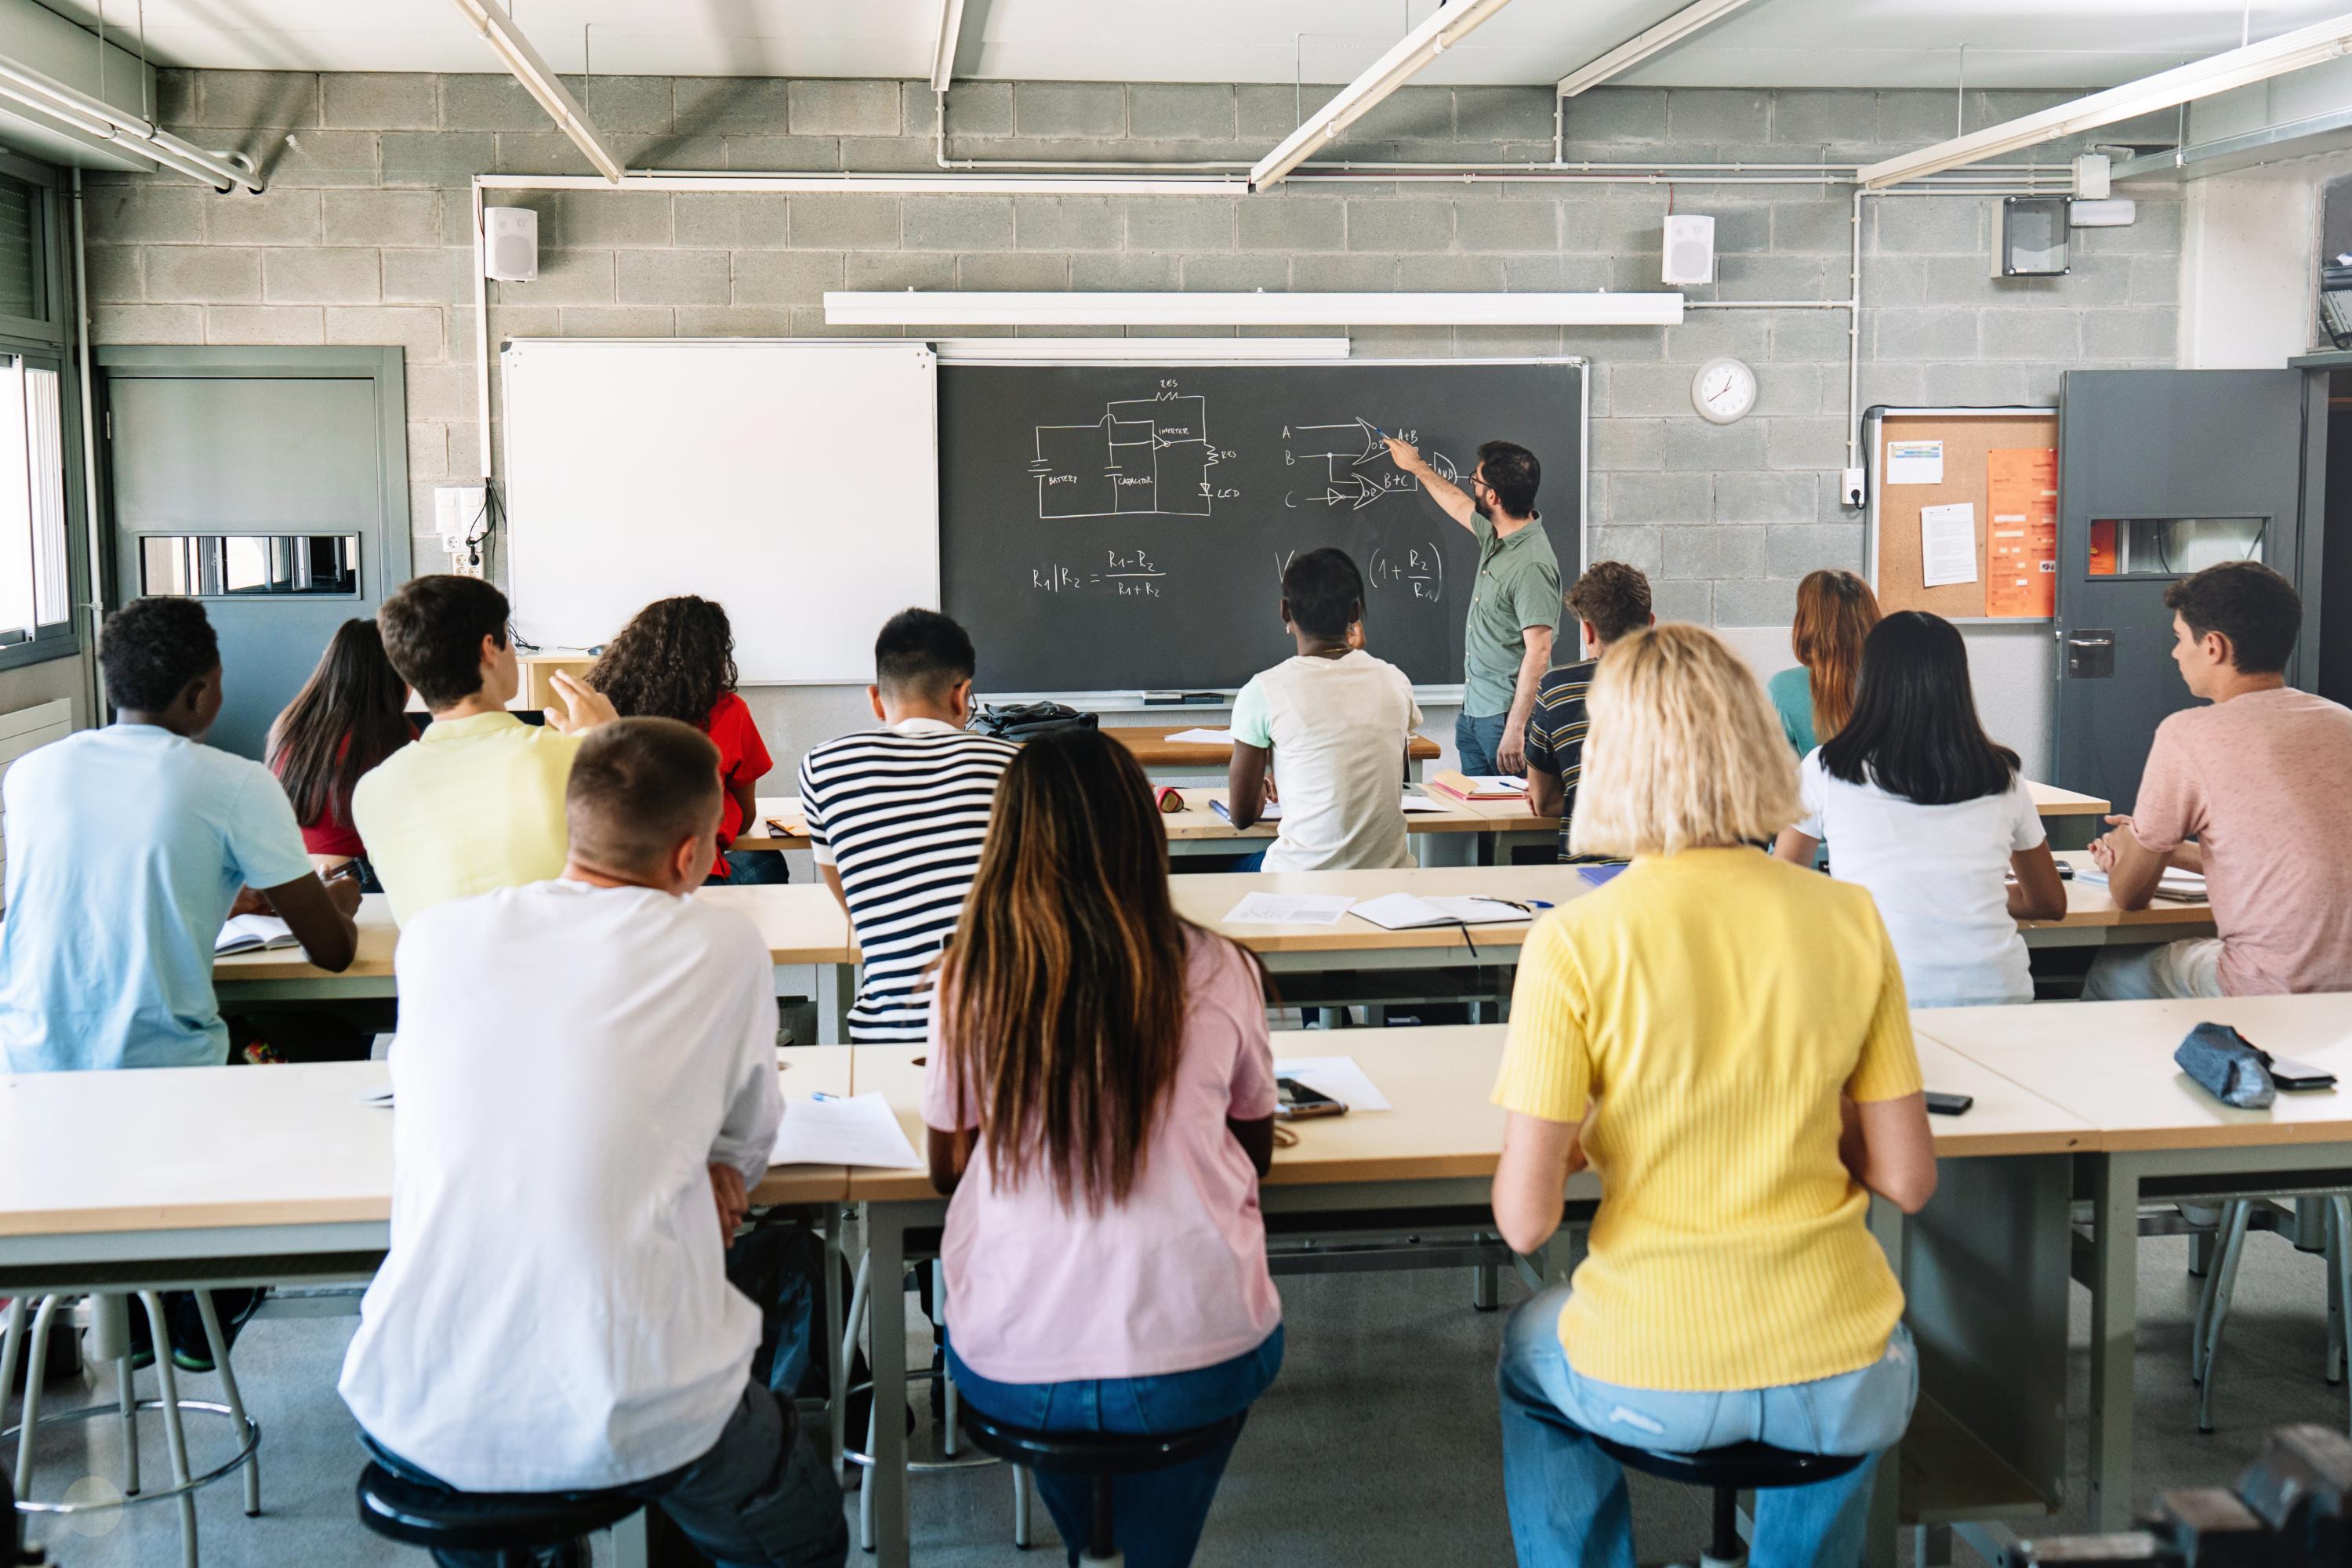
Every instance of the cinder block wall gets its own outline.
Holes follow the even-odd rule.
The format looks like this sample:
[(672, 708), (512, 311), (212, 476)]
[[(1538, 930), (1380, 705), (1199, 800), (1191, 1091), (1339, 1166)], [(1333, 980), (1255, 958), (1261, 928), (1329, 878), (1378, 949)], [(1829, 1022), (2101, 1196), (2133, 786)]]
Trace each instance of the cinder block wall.
[[(1805, 185), (1541, 186), (1385, 180), (1360, 185), (1296, 184), (1264, 198), (1058, 198), (564, 193), (501, 196), (540, 210), (542, 271), (532, 284), (491, 285), (491, 343), (507, 335), (821, 334), (824, 289), (1654, 289), (1667, 206), (1716, 216), (1720, 281), (1692, 298), (1808, 300), (1843, 296), (1851, 231), (1847, 192)], [(429, 530), (431, 487), (477, 471), (467, 180), (478, 172), (591, 172), (506, 76), (173, 72), (162, 80), (163, 121), (203, 145), (248, 151), (269, 173), (268, 195), (216, 196), (179, 178), (101, 177), (89, 203), (90, 276), (101, 342), (396, 342), (407, 350), (414, 526)], [(1816, 566), (1861, 564), (1862, 524), (1834, 496), (1845, 452), (1845, 316), (1836, 310), (1696, 310), (1681, 329), (1367, 329), (1351, 333), (1360, 355), (1578, 353), (1593, 360), (1591, 553), (1633, 562), (1656, 579), (1660, 614), (1729, 628), (1785, 627), (1797, 579)], [(2076, 232), (2073, 276), (2055, 280), (1991, 280), (1986, 198), (1892, 198), (1864, 204), (1863, 402), (1982, 404), (2052, 399), (2064, 368), (2175, 363), (2181, 224), (2177, 185), (2141, 189), (2136, 226)], [(574, 88), (633, 166), (690, 169), (932, 170), (933, 97), (921, 82), (602, 77)], [(1569, 104), (1569, 157), (1604, 162), (1851, 163), (2026, 112), (2064, 94), (1601, 89)], [(1300, 96), (1286, 86), (990, 82), (957, 86), (948, 112), (951, 155), (962, 158), (1251, 160), (1293, 127)], [(1355, 126), (1342, 151), (1368, 160), (1476, 162), (1549, 158), (1552, 114), (1548, 89), (1406, 89)], [(1696, 363), (1721, 353), (1747, 358), (1761, 378), (1759, 413), (1727, 428), (1696, 419), (1687, 392)], [(779, 692), (761, 702), (782, 756), (857, 718), (862, 701)], [(1979, 675), (2043, 710), (2037, 646), (2012, 637)], [(1768, 633), (1738, 639), (1768, 668), (1780, 644)]]

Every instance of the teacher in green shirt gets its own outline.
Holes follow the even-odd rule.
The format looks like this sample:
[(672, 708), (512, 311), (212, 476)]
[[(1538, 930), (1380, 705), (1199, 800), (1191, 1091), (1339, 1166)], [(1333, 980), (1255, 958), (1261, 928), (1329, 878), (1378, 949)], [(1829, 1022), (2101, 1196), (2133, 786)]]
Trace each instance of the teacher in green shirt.
[(1475, 534), (1480, 556), (1468, 608), (1465, 660), (1465, 695), (1454, 734), (1461, 769), (1468, 775), (1525, 774), (1525, 730), (1551, 658), (1554, 634), (1562, 612), (1562, 589), (1558, 561), (1535, 505), (1541, 468), (1531, 451), (1507, 441), (1482, 444), (1467, 494), (1425, 462), (1412, 444), (1389, 437), (1389, 453), (1401, 469), (1415, 477), (1445, 513)]

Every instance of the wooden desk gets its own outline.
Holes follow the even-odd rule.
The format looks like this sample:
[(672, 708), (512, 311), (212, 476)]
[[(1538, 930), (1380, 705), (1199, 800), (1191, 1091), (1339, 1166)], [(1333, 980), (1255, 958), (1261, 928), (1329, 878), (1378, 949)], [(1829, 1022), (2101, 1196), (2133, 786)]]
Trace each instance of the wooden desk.
[[(2172, 1055), (2189, 1026), (2205, 1019), (2231, 1024), (2264, 1048), (2332, 1068), (2352, 1084), (2352, 994), (1954, 1009), (1914, 1014), (1916, 1030), (2077, 1116), (2093, 1127), (2093, 1148), (2078, 1161), (2094, 1200), (2093, 1248), (2085, 1282), (2093, 1293), (2089, 1468), (2093, 1530), (2120, 1530), (2134, 1512), (2133, 1420), (2139, 1210), (2145, 1201), (2352, 1187), (2352, 1089), (2281, 1095), (2267, 1111), (2243, 1111), (2223, 1106), (2191, 1083), (2173, 1064)], [(2056, 1230), (2056, 1245), (2071, 1245), (2071, 1226), (2063, 1215), (2052, 1221), (2044, 1209), (2042, 1226)], [(1999, 1212), (2011, 1194), (1997, 1188), (1980, 1194), (1988, 1212)]]
[[(1102, 732), (1124, 744), (1156, 782), (1222, 782), (1226, 776), (1232, 755), (1231, 743), (1175, 742), (1169, 736), (1196, 728), (1221, 729), (1230, 727), (1230, 710), (1216, 709), (1203, 711), (1191, 722), (1162, 726), (1103, 725)], [(1412, 779), (1420, 780), (1424, 764), (1443, 755), (1441, 746), (1417, 732), (1407, 740), (1407, 764)]]
[[(1491, 1026), (1277, 1034), (1275, 1054), (1346, 1054), (1356, 1059), (1396, 1109), (1298, 1123), (1297, 1146), (1277, 1151), (1259, 1194), (1265, 1214), (1328, 1215), (1333, 1225), (1485, 1205), (1503, 1141), (1504, 1115), (1488, 1100), (1504, 1047), (1505, 1029)], [(2032, 1156), (2060, 1161), (2087, 1135), (2082, 1121), (1932, 1042), (1922, 1048), (1922, 1062), (1934, 1087), (1977, 1095), (1979, 1104), (1964, 1118), (1936, 1120), (1937, 1148), (1940, 1156)], [(903, 1269), (907, 1232), (942, 1225), (946, 1207), (923, 1173), (851, 1170), (851, 1197), (863, 1205), (873, 1279), (895, 1279)], [(1906, 1521), (1952, 1517), (1937, 1491), (1958, 1456), (1980, 1461), (1983, 1446), (1942, 1408), (1922, 1403), (1927, 1415), (1905, 1447), (1927, 1449), (1929, 1460), (1904, 1467), (1902, 1513)], [(883, 1422), (867, 1485), (875, 1487), (877, 1562), (896, 1568), (909, 1562), (904, 1432)], [(869, 1047), (857, 1049), (852, 1068), (855, 1091), (884, 1091), (918, 1150), (925, 1136), (919, 1111), (922, 1047)], [(877, 1405), (887, 1410), (904, 1398), (904, 1336), (874, 1335)], [(1598, 1198), (1599, 1183), (1586, 1173), (1570, 1181), (1567, 1195), (1573, 1204)], [(1874, 1225), (1899, 1258), (1906, 1244), (1899, 1215)], [(2048, 1420), (2051, 1402), (2040, 1391), (2026, 1391), (2034, 1415)], [(1944, 1296), (1931, 1280), (1917, 1297), (1932, 1311)], [(1892, 1515), (1882, 1539), (1872, 1543), (1892, 1561)], [(1925, 1260), (1933, 1238), (1921, 1237), (1914, 1248)], [(2063, 1279), (2057, 1298), (2063, 1357)], [(1914, 1329), (1934, 1342), (1936, 1324)]]
[[(857, 951), (851, 939), (847, 919), (830, 889), (821, 885), (711, 887), (696, 895), (743, 913), (761, 931), (781, 984), (787, 983), (786, 968), (814, 967), (822, 1034), (834, 1042), (845, 1037), (840, 1026), (853, 993)], [(244, 1001), (332, 1000), (395, 995), (394, 953), (398, 933), (383, 895), (368, 895), (361, 900), (359, 954), (349, 969), (332, 973), (311, 965), (299, 947), (216, 957), (214, 971), (215, 991), (224, 1007)]]
[(2112, 810), (2112, 804), (2107, 800), (2059, 788), (2053, 785), (2029, 780), (2025, 783), (2039, 816), (2045, 819), (2075, 816), (2103, 817)]
[(1179, 915), (1225, 936), (1257, 954), (1271, 971), (1422, 967), (1441, 963), (1513, 966), (1532, 921), (1474, 927), (1467, 938), (1458, 926), (1389, 931), (1349, 913), (1334, 924), (1224, 924), (1224, 917), (1249, 892), (1343, 895), (1360, 900), (1398, 892), (1441, 896), (1477, 895), (1559, 905), (1592, 890), (1573, 868), (1554, 864), (1517, 867), (1418, 868), (1382, 871), (1220, 874), (1182, 877), (1171, 881)]
[(2181, 903), (2158, 900), (2137, 911), (2118, 909), (2105, 886), (2083, 880), (2080, 873), (2095, 867), (2088, 851), (2063, 851), (2054, 858), (2074, 868), (2076, 876), (2064, 883), (2069, 912), (2058, 921), (2021, 921), (2029, 947), (2142, 945), (2214, 934), (2211, 907), (2204, 903)]

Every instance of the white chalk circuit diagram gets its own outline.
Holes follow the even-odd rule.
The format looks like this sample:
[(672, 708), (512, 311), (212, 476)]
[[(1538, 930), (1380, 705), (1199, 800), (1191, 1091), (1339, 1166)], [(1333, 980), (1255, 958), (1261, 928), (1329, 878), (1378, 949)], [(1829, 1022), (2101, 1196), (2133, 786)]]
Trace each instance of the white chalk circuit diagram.
[[(1237, 455), (1215, 445), (1210, 435), (1208, 396), (1183, 393), (1170, 380), (1153, 396), (1108, 401), (1100, 418), (1083, 424), (1035, 425), (1030, 473), (1035, 482), (1038, 519), (1048, 521), (1152, 515), (1206, 518), (1213, 515), (1215, 501), (1239, 499), (1239, 489), (1219, 484), (1212, 470)], [(1339, 422), (1297, 423), (1280, 427), (1286, 477), (1285, 508), (1360, 510), (1390, 495), (1420, 491), (1420, 481), (1393, 465), (1381, 428), (1363, 417)], [(1444, 452), (1429, 450), (1425, 460), (1447, 481), (1459, 483), (1457, 465)]]

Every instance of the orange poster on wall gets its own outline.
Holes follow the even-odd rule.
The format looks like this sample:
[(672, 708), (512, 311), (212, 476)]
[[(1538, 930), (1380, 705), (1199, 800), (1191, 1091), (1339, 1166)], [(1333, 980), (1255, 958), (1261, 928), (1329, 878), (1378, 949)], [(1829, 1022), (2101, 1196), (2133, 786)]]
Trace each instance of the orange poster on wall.
[(2054, 448), (2008, 448), (1988, 452), (1987, 616), (1999, 618), (2048, 617), (2053, 615), (2057, 549), (2057, 454)]

